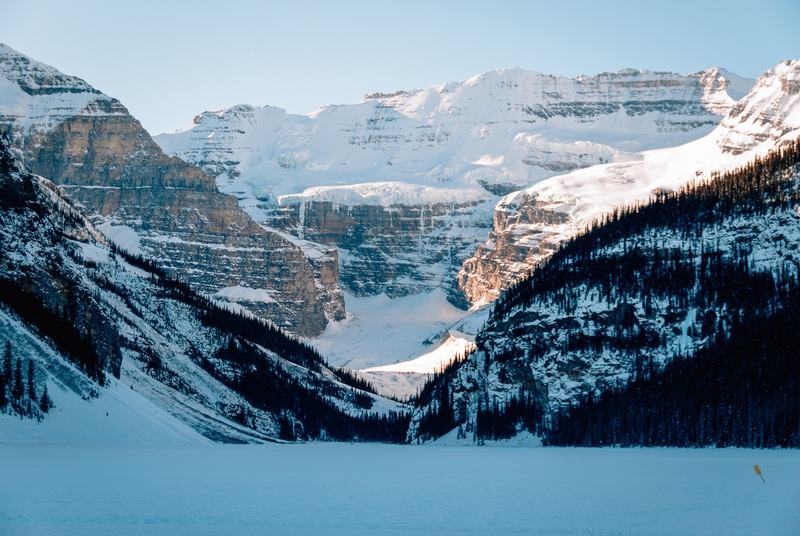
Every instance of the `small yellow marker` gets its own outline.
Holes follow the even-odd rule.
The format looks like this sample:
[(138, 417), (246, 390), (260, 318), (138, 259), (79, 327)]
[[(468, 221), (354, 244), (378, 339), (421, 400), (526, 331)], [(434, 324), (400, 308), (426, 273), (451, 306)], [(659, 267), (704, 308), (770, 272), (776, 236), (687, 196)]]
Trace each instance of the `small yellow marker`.
[(754, 466), (754, 470), (756, 474), (760, 477), (761, 477), (763, 483), (764, 482), (765, 484), (764, 476), (763, 478), (762, 472), (758, 464), (757, 464), (755, 465)]

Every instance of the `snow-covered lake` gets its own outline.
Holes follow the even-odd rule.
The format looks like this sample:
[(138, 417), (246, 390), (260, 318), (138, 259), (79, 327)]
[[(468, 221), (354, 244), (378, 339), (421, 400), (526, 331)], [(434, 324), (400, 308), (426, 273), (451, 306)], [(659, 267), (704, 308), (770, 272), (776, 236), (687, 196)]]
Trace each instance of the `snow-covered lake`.
[[(398, 535), (428, 533), (468, 534), (603, 535), (787, 535), (800, 533), (800, 451), (636, 449), (582, 449), (321, 444), (239, 446), (215, 445), (129, 446), (28, 445), (0, 443), (0, 535), (92, 534), (136, 535), (289, 534), (383, 534)], [(752, 469), (758, 462), (767, 481), (764, 485)]]

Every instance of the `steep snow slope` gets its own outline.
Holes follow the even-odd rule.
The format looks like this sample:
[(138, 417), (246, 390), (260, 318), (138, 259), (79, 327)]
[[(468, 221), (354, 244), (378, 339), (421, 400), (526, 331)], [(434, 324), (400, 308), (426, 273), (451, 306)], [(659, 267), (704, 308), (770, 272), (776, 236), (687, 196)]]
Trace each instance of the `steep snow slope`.
[[(14, 359), (33, 360), (40, 377), (39, 382), (47, 385), (48, 394), (54, 405), (42, 420), (22, 419), (17, 416), (0, 412), (0, 443), (126, 443), (168, 444), (179, 443), (211, 443), (208, 439), (163, 408), (155, 404), (134, 388), (128, 374), (124, 374), (119, 380), (111, 379), (106, 387), (101, 389), (30, 329), (6, 311), (0, 310), (0, 344), (4, 349), (7, 341), (11, 343)], [(93, 391), (101, 396), (92, 396)]]
[[(99, 407), (120, 420), (131, 418), (132, 426), (141, 426), (143, 436), (157, 441), (196, 439), (198, 434), (217, 441), (244, 442), (326, 436), (341, 439), (368, 437), (369, 425), (362, 423), (364, 415), (378, 416), (405, 410), (400, 404), (350, 388), (338, 381), (340, 374), (326, 366), (318, 356), (273, 328), (246, 314), (237, 316), (198, 295), (142, 261), (115, 253), (97, 230), (84, 218), (50, 181), (22, 172), (7, 149), (7, 140), (0, 138), (0, 283), (4, 284), (2, 339), (10, 341), (16, 359), (38, 352), (30, 348), (48, 346), (42, 339), (50, 336), (53, 345), (65, 344), (63, 319), (69, 339), (81, 338), (85, 351), (68, 359), (51, 348), (34, 359), (54, 391), (59, 412), (71, 413), (40, 428), (16, 424), (2, 434), (9, 439), (69, 441), (76, 436), (113, 440), (128, 437), (120, 431), (120, 422), (108, 426), (108, 434), (94, 432)], [(22, 316), (39, 302), (25, 321), (35, 327), (23, 327), (10, 311)], [(351, 427), (350, 433), (334, 430), (337, 421)], [(135, 396), (119, 391), (121, 385), (140, 394)], [(65, 422), (81, 423), (72, 434)], [(318, 428), (319, 419), (327, 420), (328, 431)]]
[(800, 60), (782, 63), (762, 75), (749, 93), (731, 108), (718, 127), (701, 139), (675, 147), (641, 152), (629, 161), (598, 165), (542, 181), (526, 189), (508, 195), (495, 207), (494, 228), (488, 239), (464, 265), (457, 278), (470, 303), (484, 303), (494, 301), (501, 291), (554, 251), (559, 243), (572, 236), (620, 205), (646, 202), (654, 194), (676, 190), (695, 179), (707, 178), (710, 173), (731, 169), (786, 143), (794, 141), (800, 133)]

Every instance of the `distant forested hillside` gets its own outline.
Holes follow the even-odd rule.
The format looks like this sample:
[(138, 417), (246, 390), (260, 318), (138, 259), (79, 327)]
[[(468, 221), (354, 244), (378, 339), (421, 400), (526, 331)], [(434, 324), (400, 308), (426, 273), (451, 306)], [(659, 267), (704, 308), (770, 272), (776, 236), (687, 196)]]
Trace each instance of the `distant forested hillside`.
[[(800, 253), (800, 143), (796, 142), (734, 171), (694, 183), (677, 192), (658, 193), (649, 204), (621, 208), (566, 245), (498, 300), (487, 326), (477, 338), (478, 351), (455, 370), (447, 371), (426, 396), (433, 402), (419, 405), (412, 427), (412, 438), (431, 438), (457, 426), (479, 439), (508, 437), (524, 429), (541, 434), (548, 445), (627, 445), (800, 447), (800, 317), (798, 312)], [(453, 406), (450, 421), (430, 433), (430, 415), (441, 414), (445, 400)]]

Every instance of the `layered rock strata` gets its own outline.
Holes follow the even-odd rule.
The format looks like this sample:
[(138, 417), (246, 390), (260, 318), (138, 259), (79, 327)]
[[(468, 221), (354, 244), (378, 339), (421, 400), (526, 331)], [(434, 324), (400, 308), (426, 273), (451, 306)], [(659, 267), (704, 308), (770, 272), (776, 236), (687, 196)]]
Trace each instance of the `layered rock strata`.
[(495, 208), (493, 230), (488, 235), (488, 240), (481, 244), (473, 255), (465, 261), (457, 275), (457, 284), (470, 305), (489, 303), (497, 299), (502, 291), (515, 283), (542, 259), (552, 254), (567, 235), (563, 227), (569, 220), (569, 214), (564, 211), (564, 205), (553, 206), (523, 195), (520, 204), (510, 209), (508, 204), (501, 203)]
[(486, 228), (472, 218), (477, 209), (491, 207), (480, 201), (460, 204), (440, 203), (425, 203), (417, 205), (396, 204), (387, 206), (359, 204), (346, 206), (328, 201), (301, 201), (286, 204), (269, 212), (268, 224), (315, 242), (335, 245), (340, 251), (339, 283), (356, 297), (384, 293), (391, 297), (398, 297), (432, 290), (443, 286), (448, 290), (451, 301), (458, 305), (465, 305), (458, 290), (448, 276), (461, 265), (476, 241), (475, 232), (486, 233)]
[(235, 197), (219, 193), (214, 182), (204, 171), (175, 157), (167, 157), (121, 103), (94, 90), (84, 82), (33, 61), (4, 46), (0, 50), (0, 101), (0, 129), (7, 131), (27, 170), (54, 180), (75, 201), (84, 207), (95, 223), (114, 240), (128, 249), (155, 259), (172, 274), (187, 281), (197, 290), (242, 304), (246, 308), (298, 334), (312, 336), (323, 332), (329, 318), (338, 319), (343, 316), (343, 297), (336, 284), (336, 255), (317, 254), (311, 261), (297, 244), (258, 225), (239, 207)]
[[(454, 303), (476, 302), (472, 281), (456, 283), (456, 274), (480, 246), (476, 259), (494, 256), (483, 243), (492, 224), (491, 208), (504, 196), (558, 174), (602, 164), (622, 163), (637, 159), (637, 151), (679, 145), (709, 133), (753, 83), (717, 68), (686, 76), (671, 73), (631, 70), (572, 78), (557, 77), (511, 68), (418, 90), (366, 95), (361, 104), (326, 106), (308, 115), (293, 115), (275, 107), (242, 105), (199, 114), (188, 129), (155, 137), (166, 152), (198, 165), (216, 179), (220, 190), (236, 195), (242, 207), (256, 220), (281, 229), (295, 236), (339, 247), (342, 285), (358, 296), (385, 292), (391, 296), (425, 292), (438, 285), (446, 287)], [(473, 262), (493, 292), (481, 294), (487, 301), (496, 296), (505, 280), (514, 280), (514, 269)], [(493, 237), (501, 252), (519, 266), (526, 265), (527, 254), (497, 232)], [(528, 238), (536, 243), (541, 236), (533, 233)], [(415, 194), (425, 191), (426, 200)]]

